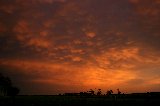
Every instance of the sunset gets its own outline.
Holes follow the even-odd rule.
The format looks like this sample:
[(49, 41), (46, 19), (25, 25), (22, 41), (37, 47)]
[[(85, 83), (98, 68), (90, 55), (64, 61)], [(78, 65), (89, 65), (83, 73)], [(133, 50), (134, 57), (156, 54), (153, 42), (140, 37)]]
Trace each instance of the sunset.
[(102, 93), (106, 93), (106, 91), (112, 89), (116, 94), (118, 87), (122, 93), (147, 92), (160, 92), (160, 12), (160, 0), (0, 0), (0, 71), (4, 76), (8, 76), (12, 81), (13, 84), (20, 89), (20, 95), (53, 95), (61, 93), (86, 91), (90, 89), (102, 89)]

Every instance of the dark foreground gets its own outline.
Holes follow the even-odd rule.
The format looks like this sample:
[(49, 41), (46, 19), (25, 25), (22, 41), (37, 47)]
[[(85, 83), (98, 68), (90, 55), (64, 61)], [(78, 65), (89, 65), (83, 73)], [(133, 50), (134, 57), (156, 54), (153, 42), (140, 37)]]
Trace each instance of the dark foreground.
[(7, 97), (0, 97), (0, 106), (160, 106), (160, 95), (158, 94), (154, 94), (150, 95), (146, 94), (124, 94), (122, 95), (118, 95), (100, 96), (66, 96), (62, 95), (62, 96), (55, 95), (45, 96), (41, 95), (37, 96), (16, 96), (15, 98)]

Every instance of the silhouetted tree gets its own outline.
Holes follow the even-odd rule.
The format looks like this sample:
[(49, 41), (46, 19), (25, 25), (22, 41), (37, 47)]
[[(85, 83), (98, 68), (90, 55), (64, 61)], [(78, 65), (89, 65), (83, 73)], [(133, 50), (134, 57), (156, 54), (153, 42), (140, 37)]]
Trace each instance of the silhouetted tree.
[(118, 89), (117, 88), (118, 94), (121, 94), (120, 90)]
[(7, 95), (10, 96), (16, 96), (19, 92), (20, 90), (16, 87), (12, 87), (8, 88), (8, 90)]
[(112, 90), (108, 90), (106, 95), (110, 95), (114, 92)]
[(0, 92), (2, 96), (3, 94), (3, 96), (7, 95), (7, 90), (12, 84), (11, 85), (11, 81), (8, 77), (4, 77), (0, 72)]
[(3, 76), (0, 72), (0, 95), (4, 96), (8, 95), (6, 96), (14, 96), (18, 94), (20, 90), (17, 88), (12, 86), (12, 82), (11, 82), (10, 78)]

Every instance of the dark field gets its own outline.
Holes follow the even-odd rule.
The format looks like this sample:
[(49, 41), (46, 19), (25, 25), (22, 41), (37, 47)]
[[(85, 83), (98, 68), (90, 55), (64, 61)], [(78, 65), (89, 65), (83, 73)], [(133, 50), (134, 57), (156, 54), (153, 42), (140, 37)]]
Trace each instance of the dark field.
[(67, 96), (61, 95), (63, 96), (54, 95), (50, 95), (28, 96), (16, 96), (15, 98), (7, 97), (0, 97), (0, 106), (160, 106), (160, 95), (147, 95), (143, 94), (143, 95), (124, 94), (122, 95), (118, 95), (100, 96)]

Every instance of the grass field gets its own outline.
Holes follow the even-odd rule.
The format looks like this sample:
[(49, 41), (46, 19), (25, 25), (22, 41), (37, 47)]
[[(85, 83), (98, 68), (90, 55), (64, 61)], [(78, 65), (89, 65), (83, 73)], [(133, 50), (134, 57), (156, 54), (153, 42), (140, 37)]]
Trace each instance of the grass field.
[(0, 106), (160, 106), (160, 97), (158, 96), (154, 96), (138, 95), (121, 95), (99, 96), (69, 96), (47, 95), (36, 95), (38, 96), (31, 95), (33, 96), (29, 95), (31, 96), (16, 96), (15, 98), (7, 97), (0, 97)]

